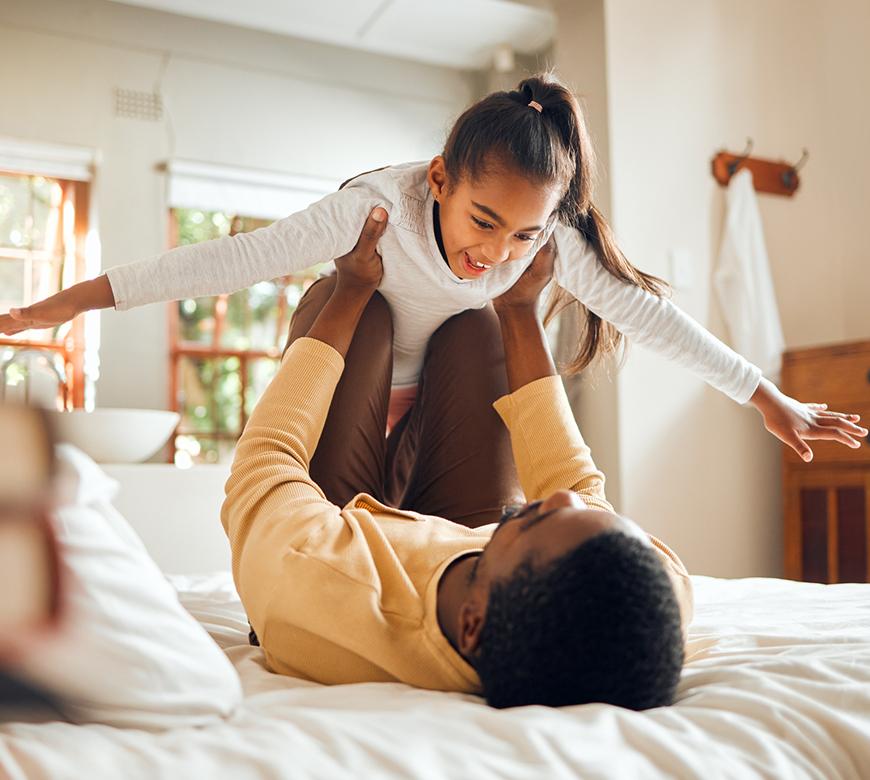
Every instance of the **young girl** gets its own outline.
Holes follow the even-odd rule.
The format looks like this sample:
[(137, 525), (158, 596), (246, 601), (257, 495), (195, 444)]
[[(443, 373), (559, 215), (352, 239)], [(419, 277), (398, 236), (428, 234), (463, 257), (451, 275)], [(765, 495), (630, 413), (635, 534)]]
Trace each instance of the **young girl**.
[(0, 333), (59, 324), (88, 309), (112, 306), (120, 310), (160, 301), (227, 293), (340, 257), (352, 247), (367, 216), (379, 205), (387, 210), (389, 225), (379, 244), (384, 274), (379, 290), (391, 307), (394, 328), (393, 421), (411, 404), (428, 338), (447, 319), (464, 310), (482, 307), (512, 286), (552, 235), (557, 251), (550, 316), (575, 299), (586, 308), (586, 317), (570, 372), (580, 371), (599, 354), (616, 348), (624, 335), (681, 364), (742, 405), (749, 401), (762, 413), (766, 427), (806, 460), (813, 458), (805, 439), (833, 439), (855, 448), (867, 431), (855, 424), (859, 417), (827, 411), (824, 404), (802, 404), (780, 393), (756, 367), (728, 348), (664, 297), (668, 285), (632, 266), (619, 250), (602, 215), (592, 202), (593, 152), (579, 104), (572, 94), (549, 74), (524, 79), (514, 91), (493, 93), (466, 110), (455, 123), (442, 153), (429, 162), (404, 163), (360, 175), (305, 210), (254, 232), (174, 249), (159, 256), (112, 269), (100, 278), (71, 287), (44, 301), (0, 317)]

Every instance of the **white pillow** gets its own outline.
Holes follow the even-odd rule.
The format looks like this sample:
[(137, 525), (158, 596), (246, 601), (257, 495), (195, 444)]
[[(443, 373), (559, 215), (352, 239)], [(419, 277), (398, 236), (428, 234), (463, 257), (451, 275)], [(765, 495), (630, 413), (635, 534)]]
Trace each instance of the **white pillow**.
[(179, 602), (177, 594), (146, 551), (139, 537), (110, 503), (118, 487), (86, 454), (66, 444), (58, 447), (61, 499), (54, 518), (63, 568), (64, 615), (62, 629), (55, 635), (34, 644), (17, 667), (21, 675), (61, 698), (63, 710), (77, 723), (97, 722), (115, 726), (157, 729), (200, 725), (230, 714), (242, 698), (241, 684), (236, 671), (224, 653)]

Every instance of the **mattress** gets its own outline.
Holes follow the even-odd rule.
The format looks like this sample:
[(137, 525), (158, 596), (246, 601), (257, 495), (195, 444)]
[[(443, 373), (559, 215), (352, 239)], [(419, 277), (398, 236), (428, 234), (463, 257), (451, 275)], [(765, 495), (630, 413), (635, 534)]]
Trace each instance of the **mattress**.
[(245, 690), (244, 703), (231, 718), (212, 726), (156, 733), (99, 726), (12, 723), (0, 726), (0, 776), (8, 778), (279, 778), (421, 778), (548, 778), (820, 778), (870, 778), (870, 585), (846, 584), (828, 586), (771, 579), (726, 580), (696, 576), (696, 616), (691, 628), (687, 662), (674, 706), (639, 713), (597, 704), (554, 709), (531, 707), (496, 712), (473, 696), (422, 691), (399, 684), (363, 684), (328, 687), (268, 673), (260, 649), (247, 645), (247, 623), (228, 574), (172, 578), (182, 601), (222, 647), (238, 670)]

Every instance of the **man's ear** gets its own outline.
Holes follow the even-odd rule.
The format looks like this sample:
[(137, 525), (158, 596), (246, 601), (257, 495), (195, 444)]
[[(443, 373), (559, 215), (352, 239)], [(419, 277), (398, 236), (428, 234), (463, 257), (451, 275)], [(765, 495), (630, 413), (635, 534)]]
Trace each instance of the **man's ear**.
[(462, 656), (469, 659), (476, 655), (480, 644), (480, 637), (485, 621), (485, 606), (476, 595), (472, 595), (460, 606), (458, 648)]
[(442, 196), (447, 186), (447, 177), (445, 163), (444, 159), (442, 155), (437, 155), (430, 161), (427, 174), (427, 180), (434, 197), (437, 201)]

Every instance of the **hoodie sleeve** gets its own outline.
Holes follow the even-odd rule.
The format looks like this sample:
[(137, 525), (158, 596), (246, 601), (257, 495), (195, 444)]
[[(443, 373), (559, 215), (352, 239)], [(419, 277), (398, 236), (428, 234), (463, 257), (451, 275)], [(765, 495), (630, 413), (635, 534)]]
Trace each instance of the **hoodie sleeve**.
[(393, 220), (393, 199), (388, 191), (391, 178), (387, 172), (358, 178), (345, 188), (326, 196), (302, 211), (292, 214), (256, 231), (175, 248), (152, 258), (109, 269), (107, 274), (114, 296), (116, 309), (123, 310), (155, 302), (229, 293), (329, 261), (346, 253), (354, 246), (367, 216), (377, 205), (386, 208)]

